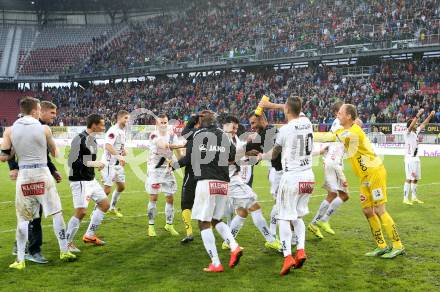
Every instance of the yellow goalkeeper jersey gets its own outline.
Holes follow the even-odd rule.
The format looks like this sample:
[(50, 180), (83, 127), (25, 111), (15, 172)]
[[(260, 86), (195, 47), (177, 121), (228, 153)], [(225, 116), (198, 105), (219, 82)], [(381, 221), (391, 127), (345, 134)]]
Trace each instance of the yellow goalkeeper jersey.
[(376, 173), (380, 167), (383, 167), (383, 163), (380, 157), (376, 156), (370, 141), (363, 130), (357, 124), (353, 124), (348, 130), (343, 128), (336, 131), (335, 134), (331, 133), (314, 133), (315, 142), (334, 142), (338, 140), (344, 144), (346, 155), (350, 160), (353, 170), (357, 176), (361, 178)]

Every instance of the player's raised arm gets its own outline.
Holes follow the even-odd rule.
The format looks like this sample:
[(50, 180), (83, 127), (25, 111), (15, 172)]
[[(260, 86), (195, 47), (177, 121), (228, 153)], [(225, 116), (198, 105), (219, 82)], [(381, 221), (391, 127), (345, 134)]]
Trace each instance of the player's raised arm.
[(434, 118), (435, 112), (436, 111), (431, 111), (429, 115), (427, 117), (422, 123), (420, 126), (420, 130), (423, 130), (429, 122), (430, 121), (433, 116)]
[(280, 110), (284, 110), (285, 106), (285, 104), (280, 104), (274, 103), (267, 101), (260, 101), (259, 105), (257, 106), (267, 109)]
[(6, 162), (15, 156), (15, 154), (12, 148), (11, 132), (10, 128), (6, 128), (3, 134), (3, 141), (1, 145), (0, 152), (0, 161), (2, 162)]
[(323, 142), (321, 143), (328, 142), (336, 142), (337, 138), (335, 133), (329, 132), (313, 132), (313, 138), (314, 142)]
[(55, 142), (53, 138), (52, 132), (49, 126), (45, 125), (43, 125), (47, 141), (48, 150), (50, 154), (54, 157), (57, 157), (59, 153)]
[(415, 127), (421, 115), (423, 114), (424, 110), (425, 109), (420, 109), (417, 114), (416, 117), (414, 117), (412, 121), (407, 130), (409, 132), (411, 132)]

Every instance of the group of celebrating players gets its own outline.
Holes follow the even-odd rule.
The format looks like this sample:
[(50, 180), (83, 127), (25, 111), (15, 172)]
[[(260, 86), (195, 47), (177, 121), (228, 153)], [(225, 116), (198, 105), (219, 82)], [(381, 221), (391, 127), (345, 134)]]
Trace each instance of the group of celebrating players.
[[(266, 247), (283, 253), (284, 260), (280, 274), (285, 276), (293, 268), (301, 268), (306, 260), (305, 246), (306, 228), (303, 217), (309, 213), (308, 203), (315, 186), (315, 178), (312, 168), (313, 155), (324, 155), (325, 189), (329, 192), (307, 229), (319, 238), (324, 238), (321, 229), (330, 234), (335, 234), (329, 223), (330, 218), (349, 197), (348, 185), (343, 169), (343, 158), (349, 159), (354, 172), (360, 179), (360, 201), (377, 247), (365, 256), (378, 256), (389, 259), (405, 253), (396, 225), (385, 207), (387, 200), (387, 173), (382, 161), (375, 153), (358, 117), (355, 106), (339, 102), (334, 105), (335, 120), (329, 133), (314, 133), (310, 120), (302, 114), (302, 98), (291, 95), (284, 104), (276, 104), (263, 100), (258, 107), (284, 111), (287, 123), (279, 129), (268, 123), (262, 110), (250, 114), (249, 120), (253, 133), (245, 133), (237, 118), (229, 115), (219, 118), (213, 111), (205, 110), (190, 118), (179, 139), (169, 128), (168, 119), (164, 113), (156, 118), (156, 130), (150, 134), (147, 177), (145, 187), (149, 200), (147, 209), (149, 237), (156, 237), (155, 222), (158, 195), (162, 193), (166, 196), (165, 213), (166, 221), (165, 230), (174, 236), (180, 235), (173, 227), (174, 216), (173, 197), (178, 190), (174, 171), (185, 166), (181, 201), (182, 217), (186, 230), (186, 236), (181, 242), (186, 244), (194, 240), (191, 221), (197, 219), (202, 240), (211, 262), (203, 271), (210, 272), (224, 272), (218, 255), (213, 229), (217, 230), (223, 240), (222, 248), (230, 250), (229, 268), (235, 267), (244, 253), (236, 238), (248, 215), (264, 238)], [(99, 246), (106, 243), (97, 237), (96, 232), (107, 212), (123, 217), (116, 205), (125, 187), (126, 130), (130, 115), (126, 110), (117, 113), (117, 123), (105, 133), (104, 152), (101, 159), (97, 159), (98, 147), (96, 136), (105, 131), (105, 119), (97, 114), (88, 115), (86, 129), (72, 140), (68, 161), (70, 186), (75, 210), (66, 227), (63, 217), (61, 203), (56, 187), (61, 178), (49, 156), (57, 157), (58, 152), (50, 128), (44, 124), (52, 122), (56, 114), (56, 105), (27, 97), (20, 101), (21, 117), (4, 132), (0, 160), (14, 163), (11, 178), (16, 179), (16, 209), (17, 219), (16, 248), (17, 260), (9, 267), (20, 270), (25, 269), (25, 259), (43, 263), (48, 261), (37, 250), (30, 248), (42, 214), (53, 217), (53, 228), (59, 243), (61, 261), (73, 261), (80, 250), (74, 243), (75, 236), (86, 213), (89, 201), (93, 200), (95, 205), (88, 228), (82, 238), (83, 242)], [(417, 128), (417, 123), (424, 110), (408, 123), (405, 161), (407, 177), (404, 193), (404, 202), (408, 204), (414, 202), (423, 203), (416, 197), (416, 185), (420, 177), (420, 161), (417, 156), (418, 134), (429, 121), (433, 113)], [(269, 179), (274, 200), (269, 225), (264, 217), (256, 194), (252, 188), (254, 166), (264, 160), (270, 161)], [(330, 142), (324, 149), (314, 150), (314, 141)], [(95, 179), (95, 169), (100, 170), (104, 187)], [(383, 234), (383, 229), (393, 244), (388, 245)], [(115, 182), (116, 186), (109, 201), (108, 197)], [(296, 245), (296, 253), (292, 256), (292, 245)], [(411, 188), (412, 200), (407, 197)], [(26, 254), (26, 245), (29, 240), (29, 247)], [(178, 159), (173, 152), (179, 152)]]

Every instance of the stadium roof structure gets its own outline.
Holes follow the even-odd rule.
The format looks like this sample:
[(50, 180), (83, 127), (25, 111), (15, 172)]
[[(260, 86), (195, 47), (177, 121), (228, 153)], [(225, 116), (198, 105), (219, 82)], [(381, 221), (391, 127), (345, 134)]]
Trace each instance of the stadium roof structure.
[(181, 5), (187, 2), (192, 2), (189, 0), (123, 0), (125, 1), (117, 0), (0, 0), (0, 10), (11, 10), (32, 12), (33, 11), (75, 11), (79, 12), (90, 11), (121, 11), (142, 10), (163, 9), (177, 4)]

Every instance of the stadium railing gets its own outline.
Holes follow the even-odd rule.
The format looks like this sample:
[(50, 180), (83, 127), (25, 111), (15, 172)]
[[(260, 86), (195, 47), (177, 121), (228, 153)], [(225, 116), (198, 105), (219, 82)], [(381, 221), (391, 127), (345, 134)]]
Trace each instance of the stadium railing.
[(243, 55), (231, 57), (221, 56), (208, 56), (200, 58), (194, 61), (182, 62), (171, 62), (158, 65), (152, 65), (127, 68), (123, 70), (109, 70), (97, 71), (93, 73), (67, 73), (59, 75), (60, 81), (68, 81), (97, 79), (102, 80), (103, 78), (114, 79), (125, 77), (137, 77), (142, 75), (167, 74), (185, 72), (194, 72), (202, 70), (219, 70), (231, 68), (238, 66), (273, 65), (286, 62), (302, 62), (324, 58), (329, 59), (347, 58), (378, 55), (381, 56), (407, 54), (414, 52), (435, 51), (440, 51), (440, 34), (426, 35), (423, 39), (407, 38), (409, 39), (375, 41), (353, 45), (335, 46), (321, 48), (299, 49), (283, 51), (279, 50), (275, 52), (263, 50), (254, 54)]

